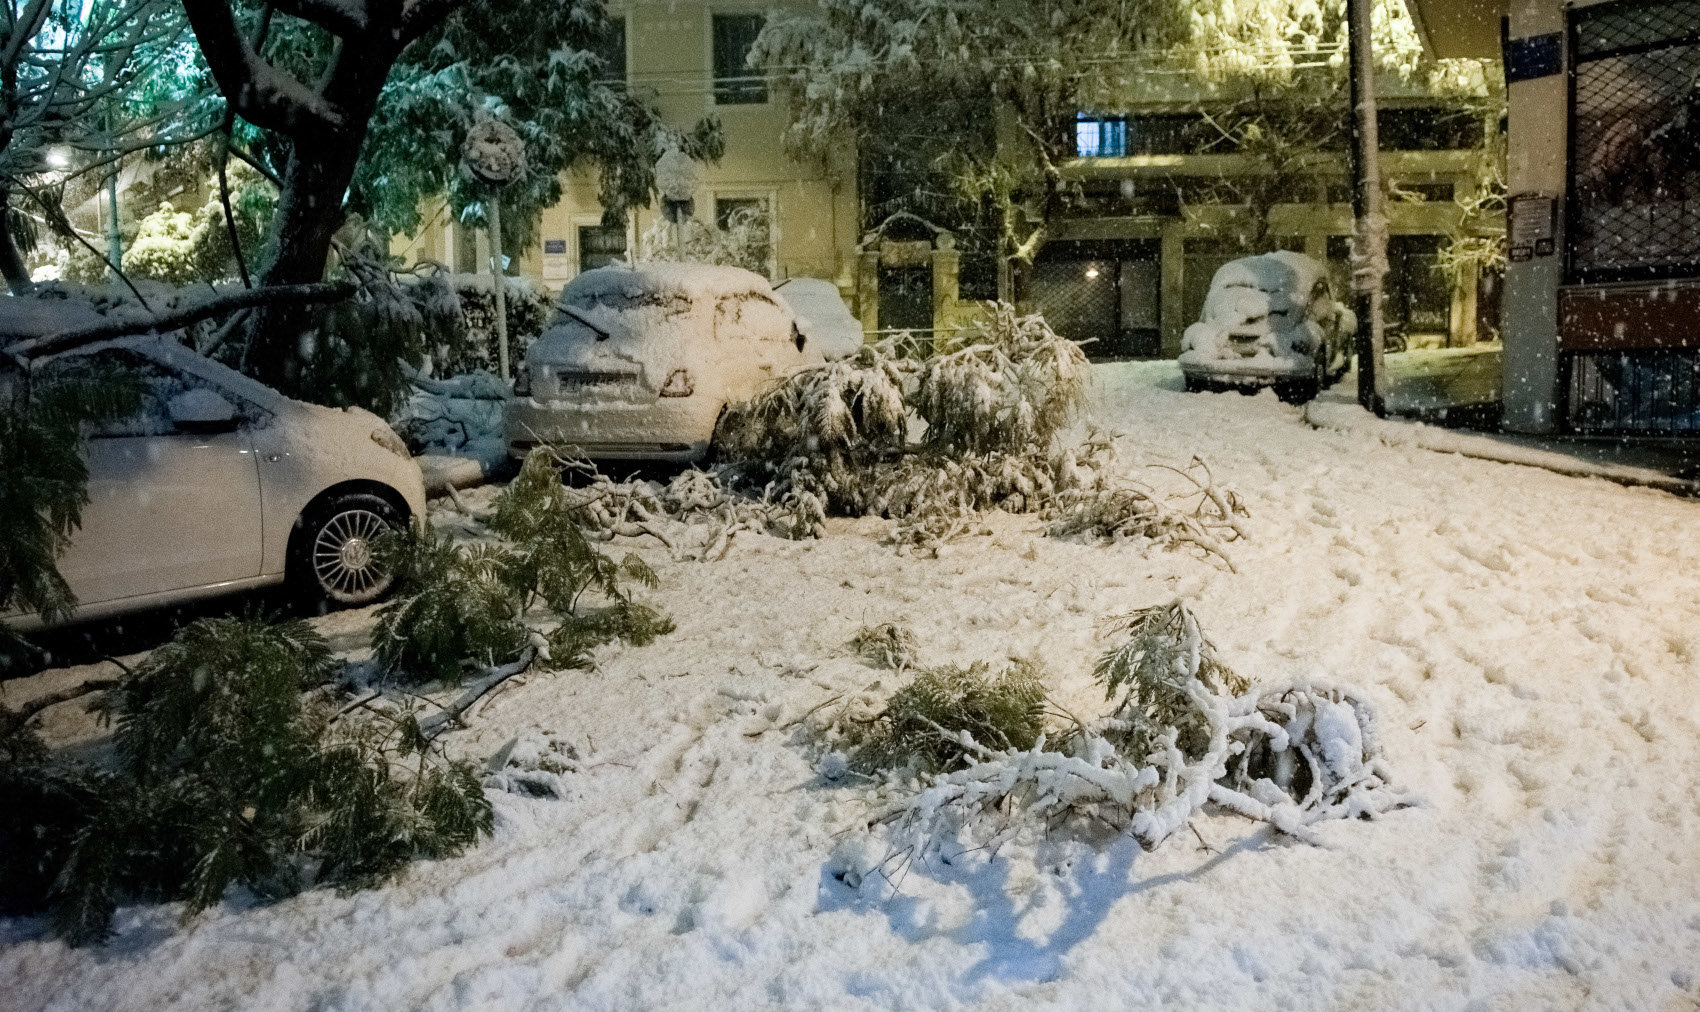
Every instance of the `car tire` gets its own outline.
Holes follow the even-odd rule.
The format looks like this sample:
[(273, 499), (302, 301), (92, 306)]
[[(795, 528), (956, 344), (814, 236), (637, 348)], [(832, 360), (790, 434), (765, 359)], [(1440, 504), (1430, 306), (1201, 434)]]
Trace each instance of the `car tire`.
[(1316, 377), (1305, 379), (1284, 381), (1275, 385), (1277, 396), (1282, 402), (1290, 404), (1305, 404), (1315, 399), (1319, 393), (1320, 383)]
[(1207, 388), (1205, 382), (1200, 378), (1187, 374), (1183, 373), (1184, 391), (1190, 393), (1196, 393), (1205, 392)]
[(292, 583), (311, 601), (336, 608), (355, 607), (373, 603), (387, 593), (395, 578), (380, 562), (376, 553), (376, 540), (382, 534), (405, 526), (400, 512), (384, 498), (370, 493), (347, 493), (328, 499), (305, 512), (291, 547), (289, 574)]

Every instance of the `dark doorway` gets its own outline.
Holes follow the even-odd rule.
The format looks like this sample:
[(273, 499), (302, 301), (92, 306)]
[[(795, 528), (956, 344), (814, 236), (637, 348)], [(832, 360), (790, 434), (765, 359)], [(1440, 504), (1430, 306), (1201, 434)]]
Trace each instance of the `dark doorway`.
[(879, 271), (878, 290), (878, 327), (883, 332), (909, 330), (916, 338), (930, 341), (933, 333), (933, 290), (931, 266), (894, 267), (882, 266)]
[(1059, 241), (1046, 244), (1027, 277), (1028, 301), (1060, 336), (1085, 343), (1084, 352), (1094, 360), (1151, 357), (1160, 354), (1160, 293), (1159, 244), (1153, 240)]

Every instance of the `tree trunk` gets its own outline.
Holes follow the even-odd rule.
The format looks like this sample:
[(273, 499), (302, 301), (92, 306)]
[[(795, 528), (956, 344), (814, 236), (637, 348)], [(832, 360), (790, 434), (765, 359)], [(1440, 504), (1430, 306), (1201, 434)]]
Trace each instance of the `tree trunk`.
[[(370, 64), (382, 66), (383, 73), (356, 73), (333, 99), (340, 108), (365, 110), (364, 114), (351, 117), (348, 127), (319, 138), (292, 141), (289, 155), (280, 175), (282, 185), (262, 259), (260, 286), (312, 284), (323, 279), (333, 237), (345, 220), (344, 199), (358, 163), (370, 116), (395, 54), (371, 55)], [(300, 305), (277, 305), (256, 312), (249, 327), (248, 371), (262, 381), (291, 393), (306, 394), (295, 385), (302, 367), (299, 339), (312, 311)]]
[(26, 295), (34, 292), (34, 285), (22, 256), (13, 239), (10, 220), (10, 193), (0, 187), (0, 273), (13, 295)]

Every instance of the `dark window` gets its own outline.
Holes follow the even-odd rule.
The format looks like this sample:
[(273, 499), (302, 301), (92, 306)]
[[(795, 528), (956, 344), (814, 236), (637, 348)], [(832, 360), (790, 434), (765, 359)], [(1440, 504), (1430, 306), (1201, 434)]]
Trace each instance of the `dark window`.
[(757, 70), (748, 65), (748, 56), (764, 25), (764, 16), (760, 14), (717, 14), (712, 16), (712, 36), (715, 103), (720, 105), (761, 104), (768, 101), (767, 85)]
[(1424, 151), (1470, 149), (1480, 146), (1483, 139), (1483, 125), (1480, 115), (1469, 110), (1434, 107), (1394, 107), (1377, 110), (1378, 143), (1381, 149), (1392, 151), (1405, 150)]
[(627, 252), (626, 231), (623, 226), (594, 225), (578, 227), (579, 269), (584, 271), (611, 265), (623, 261)]
[(626, 22), (624, 17), (608, 17), (604, 30), (590, 52), (600, 61), (597, 79), (600, 83), (624, 87), (627, 77), (627, 53)]

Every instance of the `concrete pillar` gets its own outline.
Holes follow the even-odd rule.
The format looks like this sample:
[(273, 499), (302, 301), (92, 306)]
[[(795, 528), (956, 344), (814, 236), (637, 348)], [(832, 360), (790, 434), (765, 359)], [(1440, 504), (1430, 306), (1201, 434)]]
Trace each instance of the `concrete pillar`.
[(1161, 355), (1171, 358), (1178, 357), (1185, 329), (1192, 321), (1183, 319), (1184, 250), (1185, 223), (1176, 219), (1164, 225), (1160, 240), (1160, 300), (1159, 307), (1161, 338)]
[(856, 300), (857, 314), (863, 330), (865, 340), (873, 340), (878, 329), (879, 281), (879, 255), (877, 243), (858, 251), (856, 258)]
[[(1504, 427), (1516, 432), (1545, 433), (1556, 430), (1559, 416), (1557, 300), (1562, 278), (1561, 253), (1508, 264), (1502, 303)], [(1508, 193), (1514, 198), (1519, 194), (1552, 196), (1562, 202), (1566, 184), (1568, 104), (1567, 78), (1562, 74), (1511, 83), (1508, 87)], [(1563, 10), (1555, 4), (1514, 4), (1510, 16), (1510, 37), (1521, 38), (1564, 31)], [(1557, 250), (1564, 249), (1561, 219)]]
[(932, 257), (932, 294), (935, 341), (950, 338), (957, 323), (957, 308), (959, 297), (960, 252), (956, 249), (954, 237), (946, 233), (938, 235)]

